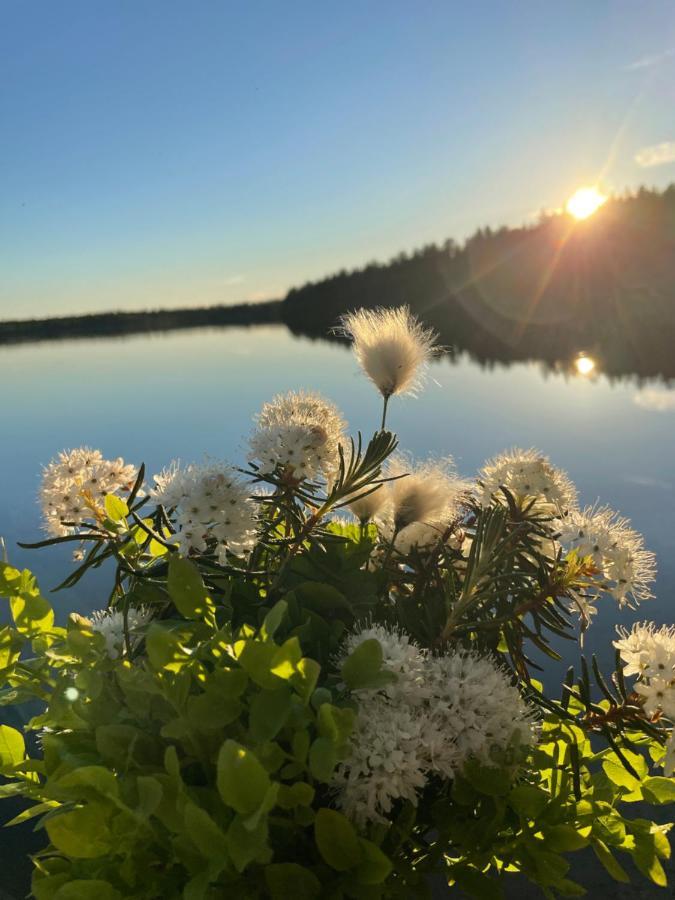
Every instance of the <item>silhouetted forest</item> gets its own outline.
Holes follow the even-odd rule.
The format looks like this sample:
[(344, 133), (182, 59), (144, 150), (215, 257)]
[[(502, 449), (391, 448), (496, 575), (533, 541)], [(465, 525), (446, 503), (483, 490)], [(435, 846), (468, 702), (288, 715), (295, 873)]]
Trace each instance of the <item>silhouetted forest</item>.
[(537, 359), (557, 368), (566, 368), (579, 351), (589, 353), (607, 375), (675, 378), (675, 184), (662, 192), (641, 189), (635, 194), (611, 199), (586, 221), (576, 221), (566, 214), (543, 216), (537, 224), (521, 228), (481, 229), (460, 247), (451, 240), (397, 256), (386, 263), (371, 263), (361, 270), (346, 271), (290, 291), (282, 304), (282, 318), (294, 333), (325, 337), (343, 312), (360, 307), (407, 303), (422, 319), (438, 328), (444, 343), (456, 351), (465, 351), (482, 364)]
[(0, 322), (0, 345), (63, 339), (120, 336), (138, 333), (176, 330), (209, 326), (218, 327), (237, 325), (249, 326), (279, 322), (281, 301), (271, 301), (267, 303), (157, 310), (137, 312), (109, 312), (86, 315)]
[(338, 341), (333, 331), (342, 313), (360, 307), (408, 305), (425, 321), (437, 328), (450, 354), (467, 353), (482, 365), (535, 359), (554, 369), (568, 368), (580, 351), (595, 357), (597, 368), (611, 377), (675, 378), (675, 184), (661, 192), (641, 188), (637, 193), (611, 199), (586, 221), (576, 221), (565, 213), (543, 216), (537, 224), (517, 228), (481, 229), (461, 246), (450, 240), (359, 269), (342, 272), (291, 290), (282, 301), (186, 309), (111, 313), (27, 321), (0, 322), (0, 344), (64, 338), (105, 336), (206, 326), (253, 325), (283, 321), (294, 334)]

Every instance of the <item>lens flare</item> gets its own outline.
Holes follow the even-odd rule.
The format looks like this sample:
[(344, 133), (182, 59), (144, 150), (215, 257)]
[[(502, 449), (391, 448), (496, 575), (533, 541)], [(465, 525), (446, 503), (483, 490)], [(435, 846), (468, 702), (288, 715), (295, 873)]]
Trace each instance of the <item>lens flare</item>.
[(591, 374), (596, 368), (596, 364), (594, 359), (584, 354), (580, 354), (574, 361), (574, 365), (577, 371), (580, 375), (587, 376)]
[(575, 218), (581, 220), (588, 218), (600, 208), (607, 201), (607, 196), (601, 193), (596, 186), (591, 187), (583, 187), (577, 190), (568, 200), (566, 206), (567, 212)]

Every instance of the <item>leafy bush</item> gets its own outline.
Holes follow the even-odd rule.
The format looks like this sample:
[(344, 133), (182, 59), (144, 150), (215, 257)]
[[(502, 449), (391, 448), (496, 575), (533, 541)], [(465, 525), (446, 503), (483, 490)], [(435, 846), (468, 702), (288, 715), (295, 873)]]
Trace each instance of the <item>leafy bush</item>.
[(615, 880), (629, 880), (616, 855), (629, 855), (645, 876), (663, 886), (669, 827), (629, 815), (631, 802), (668, 803), (675, 798), (670, 717), (675, 715), (675, 637), (670, 629), (637, 626), (617, 636), (617, 670), (607, 677), (582, 657), (578, 678), (571, 669), (557, 700), (531, 674), (533, 652), (556, 657), (552, 644), (560, 637), (578, 639), (599, 603), (633, 604), (648, 597), (655, 562), (637, 533), (608, 510), (580, 510), (569, 478), (534, 451), (512, 451), (487, 464), (474, 482), (458, 478), (448, 460), (417, 465), (396, 454), (396, 438), (384, 428), (389, 399), (412, 385), (431, 349), (431, 335), (404, 312), (374, 313), (347, 322), (360, 362), (385, 399), (382, 426), (367, 445), (346, 438), (339, 411), (316, 394), (291, 394), (266, 404), (257, 419), (248, 466), (171, 466), (146, 489), (144, 471), (86, 448), (64, 453), (45, 469), (41, 494), (49, 537), (34, 546), (73, 541), (78, 565), (60, 587), (71, 587), (91, 569), (105, 565), (113, 581), (107, 610), (86, 617), (72, 612), (63, 628), (30, 573), (0, 563), (0, 596), (7, 598), (14, 624), (0, 630), (1, 703), (33, 706), (25, 733), (0, 725), (1, 794), (31, 801), (14, 823), (36, 818), (45, 835), (45, 849), (36, 855), (32, 891), (37, 900), (140, 898), (363, 898), (429, 896), (429, 877), (438, 873), (473, 897), (499, 897), (510, 873), (523, 873), (549, 896), (580, 896), (584, 888), (568, 878), (568, 853), (590, 847)]

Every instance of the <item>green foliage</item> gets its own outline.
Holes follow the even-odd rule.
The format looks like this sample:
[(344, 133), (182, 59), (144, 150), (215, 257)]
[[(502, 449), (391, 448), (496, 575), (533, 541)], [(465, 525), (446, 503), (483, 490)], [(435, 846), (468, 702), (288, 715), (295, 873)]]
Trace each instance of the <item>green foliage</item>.
[[(41, 733), (40, 748), (14, 728), (0, 725), (0, 796), (25, 797), (26, 809), (8, 825), (34, 820), (45, 836), (45, 850), (36, 855), (32, 891), (37, 900), (265, 898), (404, 898), (427, 895), (427, 877), (440, 873), (472, 898), (500, 898), (509, 873), (523, 873), (549, 896), (579, 896), (584, 889), (569, 878), (569, 854), (588, 849), (617, 881), (628, 880), (621, 860), (630, 857), (639, 871), (658, 886), (666, 883), (662, 861), (669, 858), (668, 827), (629, 814), (636, 802), (664, 805), (675, 801), (675, 780), (655, 773), (653, 762), (663, 756), (664, 728), (649, 718), (618, 672), (605, 680), (594, 661), (566, 679), (562, 700), (552, 700), (529, 674), (531, 649), (554, 657), (553, 638), (573, 636), (563, 600), (576, 583), (578, 564), (546, 554), (547, 516), (508, 502), (471, 508), (461, 528), (472, 540), (468, 554), (447, 542), (403, 554), (379, 542), (375, 530), (328, 520), (327, 515), (379, 481), (381, 464), (396, 444), (391, 434), (381, 433), (364, 449), (359, 442), (342, 460), (330, 491), (308, 483), (291, 485), (277, 474), (265, 477), (274, 492), (259, 499), (265, 535), (248, 558), (217, 562), (212, 546), (186, 560), (175, 551), (170, 523), (161, 508), (141, 519), (140, 480), (126, 500), (108, 495), (99, 529), (85, 536), (92, 548), (63, 585), (68, 587), (108, 559), (117, 566), (110, 604), (121, 618), (124, 640), (114, 653), (93, 621), (73, 613), (62, 629), (32, 575), (0, 562), (0, 597), (5, 598), (12, 622), (0, 629), (0, 704), (33, 704), (26, 731)], [(452, 781), (433, 777), (415, 804), (398, 800), (387, 820), (358, 826), (337, 808), (333, 781), (354, 734), (360, 691), (395, 688), (396, 676), (384, 666), (380, 642), (366, 639), (344, 658), (344, 638), (356, 624), (371, 620), (402, 626), (422, 647), (440, 650), (452, 644), (497, 658), (541, 715), (541, 737), (527, 757), (517, 743), (490, 756), (489, 764), (472, 759)], [(150, 621), (139, 633), (130, 628), (129, 610), (143, 605)]]

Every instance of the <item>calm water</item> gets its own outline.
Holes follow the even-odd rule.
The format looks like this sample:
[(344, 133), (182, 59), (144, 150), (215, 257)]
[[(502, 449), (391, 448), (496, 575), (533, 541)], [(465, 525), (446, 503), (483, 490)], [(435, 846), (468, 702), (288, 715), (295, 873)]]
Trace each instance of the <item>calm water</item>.
[[(252, 414), (277, 391), (303, 387), (318, 389), (339, 403), (353, 428), (371, 434), (380, 419), (379, 398), (358, 372), (350, 351), (344, 346), (293, 338), (283, 327), (186, 332), (115, 340), (79, 341), (0, 348), (0, 532), (5, 538), (12, 563), (33, 568), (46, 591), (69, 570), (68, 552), (57, 549), (21, 551), (15, 541), (40, 539), (40, 518), (35, 498), (41, 467), (61, 448), (87, 444), (138, 463), (144, 460), (152, 474), (177, 456), (187, 462), (207, 455), (243, 461)], [(600, 498), (630, 517), (660, 560), (656, 599), (643, 607), (640, 614), (660, 622), (672, 622), (675, 593), (675, 391), (656, 385), (610, 384), (600, 375), (592, 379), (543, 373), (536, 364), (520, 364), (486, 370), (465, 359), (453, 365), (446, 359), (434, 364), (431, 381), (418, 399), (396, 402), (391, 405), (390, 426), (398, 431), (402, 447), (418, 456), (453, 454), (462, 473), (470, 476), (486, 458), (511, 445), (536, 446), (571, 473), (585, 504)], [(30, 867), (25, 855), (31, 844), (37, 849), (42, 840), (26, 827), (5, 832), (0, 857), (15, 861), (0, 878), (0, 886), (19, 896), (25, 894)], [(607, 667), (612, 664), (611, 639), (616, 622), (630, 624), (636, 613), (621, 613), (609, 602), (587, 635), (587, 649), (596, 649)], [(103, 605), (99, 575), (81, 581), (76, 591), (53, 596), (62, 619), (70, 608), (85, 612)], [(596, 873), (602, 896), (615, 896), (602, 875)], [(10, 803), (3, 801), (1, 820), (11, 817)]]
[[(338, 402), (353, 429), (371, 433), (379, 419), (379, 399), (358, 371), (350, 351), (345, 346), (294, 338), (282, 326), (184, 332), (113, 340), (77, 341), (1, 348), (0, 532), (6, 539), (11, 562), (32, 567), (45, 587), (53, 586), (68, 567), (68, 554), (56, 549), (21, 551), (15, 541), (39, 539), (40, 517), (35, 499), (40, 469), (60, 448), (87, 444), (138, 463), (144, 460), (151, 474), (176, 457), (188, 462), (208, 455), (242, 462), (252, 414), (276, 391), (304, 387), (317, 389)], [(454, 364), (446, 359), (434, 364), (429, 383), (420, 397), (392, 403), (389, 425), (398, 431), (402, 447), (419, 456), (453, 454), (463, 475), (473, 474), (484, 459), (511, 445), (537, 446), (571, 474), (585, 503), (600, 499), (629, 516), (660, 560), (656, 600), (643, 607), (640, 615), (671, 622), (675, 590), (675, 391), (656, 384), (609, 384), (601, 374), (591, 378), (545, 373), (535, 364), (482, 369), (465, 358)], [(102, 605), (96, 582), (88, 579), (69, 595), (54, 595), (60, 613), (74, 607), (84, 612)], [(607, 644), (619, 615), (609, 603), (588, 636), (589, 649), (596, 647), (608, 661)], [(633, 616), (628, 611), (619, 618), (627, 624)]]

